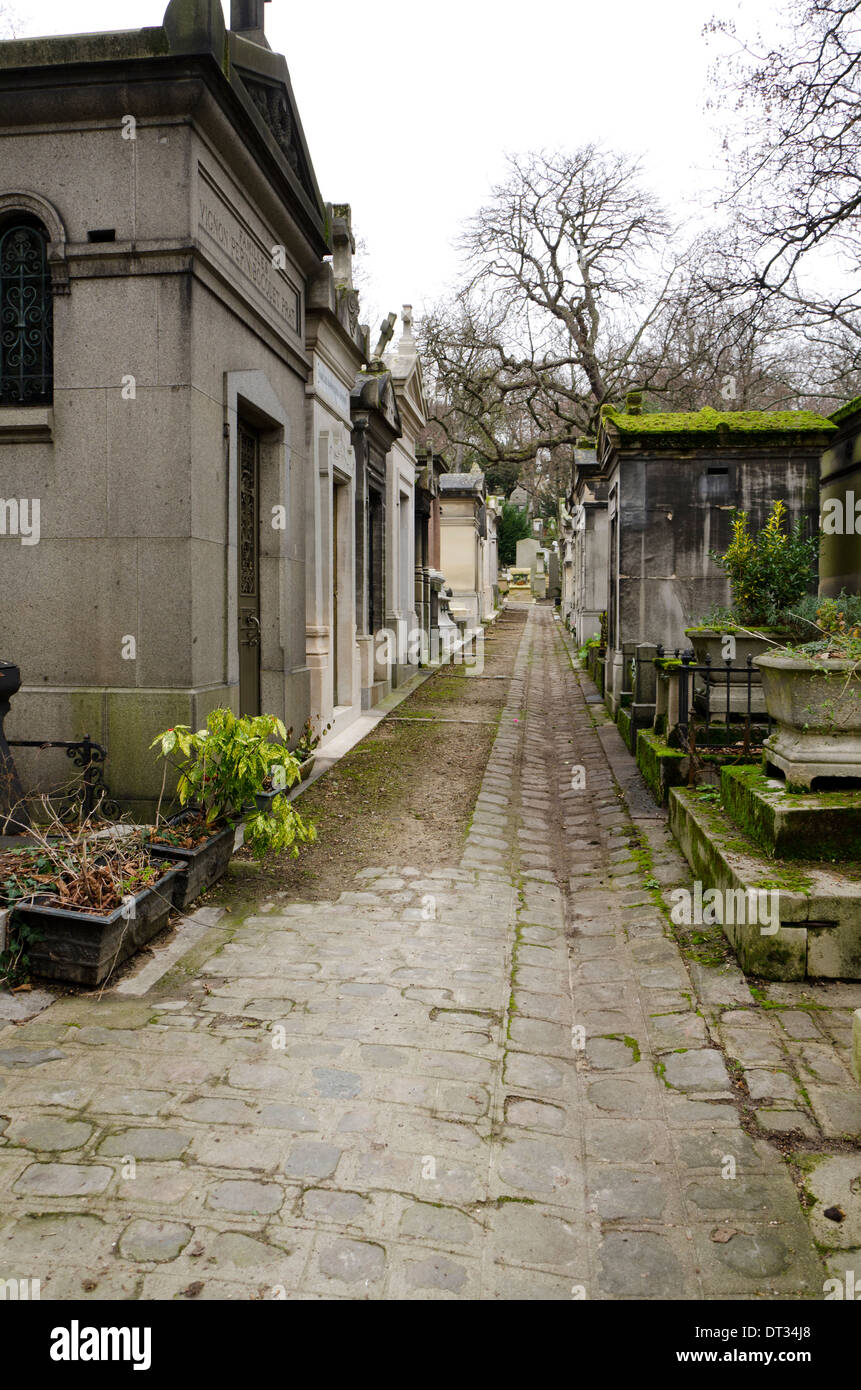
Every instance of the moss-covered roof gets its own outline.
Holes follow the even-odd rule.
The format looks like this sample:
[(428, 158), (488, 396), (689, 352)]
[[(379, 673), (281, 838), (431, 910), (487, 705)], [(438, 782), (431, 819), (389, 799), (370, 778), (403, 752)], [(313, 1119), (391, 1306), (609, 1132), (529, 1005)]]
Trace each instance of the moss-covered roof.
[(842, 406), (831, 415), (830, 418), (837, 426), (850, 416), (861, 411), (861, 396), (854, 398)]
[(764, 411), (718, 411), (708, 408), (695, 412), (651, 412), (640, 414), (628, 414), (606, 404), (601, 411), (602, 423), (626, 442), (642, 439), (653, 445), (661, 443), (668, 447), (705, 443), (710, 435), (715, 443), (725, 442), (759, 444), (770, 442), (786, 442), (793, 436), (831, 435), (837, 428), (832, 420), (809, 411), (768, 412)]

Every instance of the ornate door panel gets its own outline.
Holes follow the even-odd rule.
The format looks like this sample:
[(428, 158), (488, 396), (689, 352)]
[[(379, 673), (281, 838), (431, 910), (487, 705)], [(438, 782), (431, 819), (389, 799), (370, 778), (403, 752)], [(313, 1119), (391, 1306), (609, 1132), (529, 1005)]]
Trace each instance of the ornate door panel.
[(259, 437), (241, 423), (238, 432), (239, 476), (238, 614), (240, 670), (240, 714), (255, 715), (260, 713), (260, 644), (261, 638), (260, 609), (259, 536)]

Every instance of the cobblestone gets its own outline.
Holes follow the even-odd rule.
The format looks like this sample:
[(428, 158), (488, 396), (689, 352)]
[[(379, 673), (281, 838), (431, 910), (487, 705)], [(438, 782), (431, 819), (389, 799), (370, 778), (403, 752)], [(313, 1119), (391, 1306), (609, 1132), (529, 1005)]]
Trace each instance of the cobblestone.
[[(613, 772), (628, 755), (598, 705), (585, 705), (583, 679), (572, 667), (548, 607), (529, 611), (499, 727), (460, 862), (423, 870), (395, 864), (365, 867), (332, 904), (266, 900), (209, 957), (198, 942), (195, 969), (148, 998), (56, 999), (35, 1019), (0, 1028), (0, 1278), (12, 1249), (30, 1258), (44, 1298), (78, 1297), (83, 1279), (94, 1298), (269, 1298), (277, 1288), (294, 1298), (570, 1300), (578, 1288), (587, 1299), (819, 1296), (826, 1276), (789, 1172), (765, 1135), (801, 1135), (824, 1146), (813, 1167), (816, 1199), (849, 1204), (842, 1229), (817, 1217), (815, 1235), (839, 1259), (861, 1220), (855, 1157), (836, 1164), (826, 1146), (861, 1129), (861, 1095), (848, 1072), (852, 1012), (861, 1002), (859, 987), (773, 986), (764, 1011), (734, 963), (712, 967), (685, 958), (644, 879), (672, 888), (688, 873), (659, 817), (638, 822), (620, 802)], [(647, 842), (654, 862), (643, 872), (631, 849)], [(573, 767), (586, 768), (585, 785), (571, 783)], [(711, 1239), (716, 1227), (733, 1232), (723, 1244)]]

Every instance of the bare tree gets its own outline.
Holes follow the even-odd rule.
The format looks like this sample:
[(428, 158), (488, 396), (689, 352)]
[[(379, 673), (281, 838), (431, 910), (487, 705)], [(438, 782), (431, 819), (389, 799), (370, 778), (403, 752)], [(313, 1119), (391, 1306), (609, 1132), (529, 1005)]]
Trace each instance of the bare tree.
[(534, 154), (509, 158), (509, 174), (463, 231), (464, 281), (453, 301), (437, 307), (423, 322), (423, 338), (450, 439), (491, 462), (534, 460), (539, 449), (552, 451), (593, 429), (602, 404), (642, 381), (643, 349), (667, 301), (675, 272), (668, 218), (641, 183), (637, 163), (590, 145), (569, 154)]
[[(752, 38), (740, 43), (734, 59), (724, 60), (714, 77), (722, 92), (715, 105), (726, 115), (732, 234), (721, 237), (719, 263), (726, 301), (732, 296), (743, 313), (753, 301), (780, 301), (788, 312), (783, 327), (789, 333), (804, 331), (816, 361), (816, 373), (834, 394), (859, 381), (856, 374), (861, 336), (861, 160), (861, 0), (788, 0), (784, 40), (769, 47)], [(713, 20), (709, 30), (735, 36), (732, 21)]]

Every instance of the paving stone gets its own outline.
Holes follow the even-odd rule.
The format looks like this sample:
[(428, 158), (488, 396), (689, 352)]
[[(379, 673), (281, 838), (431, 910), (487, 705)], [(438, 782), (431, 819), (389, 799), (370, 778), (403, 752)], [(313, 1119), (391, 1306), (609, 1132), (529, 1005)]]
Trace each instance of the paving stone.
[(672, 1013), (648, 1017), (647, 1023), (651, 1043), (657, 1052), (679, 1047), (694, 1048), (705, 1046), (708, 1041), (704, 1020), (696, 1013), (690, 1011), (683, 1013)]
[(352, 1240), (322, 1241), (319, 1246), (318, 1265), (320, 1272), (328, 1279), (351, 1287), (368, 1289), (382, 1280), (386, 1262), (384, 1248), (377, 1244)]
[(861, 1088), (854, 1086), (819, 1086), (809, 1085), (807, 1089), (814, 1115), (826, 1137), (856, 1139), (861, 1132)]
[(821, 1039), (822, 1034), (812, 1016), (805, 1010), (782, 1009), (774, 1011), (774, 1015), (787, 1035), (795, 1040), (807, 1039), (816, 1040)]
[(510, 1124), (525, 1128), (532, 1128), (554, 1132), (560, 1132), (565, 1128), (566, 1112), (558, 1106), (544, 1102), (520, 1098), (509, 1098), (505, 1108), (506, 1120)]
[(68, 1055), (56, 1048), (42, 1049), (33, 1049), (22, 1047), (0, 1048), (0, 1067), (17, 1068), (27, 1068), (40, 1066), (53, 1061), (62, 1060)]
[(369, 1205), (368, 1198), (357, 1193), (336, 1191), (324, 1189), (312, 1189), (303, 1193), (302, 1204), (302, 1214), (310, 1220), (323, 1220), (342, 1225), (360, 1224), (366, 1215)]
[(43, 1212), (37, 1215), (22, 1216), (0, 1232), (0, 1278), (15, 1277), (23, 1264), (47, 1270), (59, 1265), (72, 1264), (83, 1257), (84, 1262), (95, 1265), (110, 1257), (116, 1236), (115, 1228), (95, 1214)]
[(729, 1082), (724, 1062), (720, 1053), (712, 1049), (701, 1049), (679, 1053), (662, 1053), (660, 1060), (664, 1068), (662, 1075), (666, 1084), (680, 1090), (686, 1091), (715, 1093), (729, 1090)]
[(191, 1238), (192, 1227), (183, 1223), (138, 1219), (130, 1223), (121, 1236), (119, 1249), (122, 1256), (133, 1261), (147, 1261), (164, 1262), (176, 1259)]
[(745, 1069), (744, 1076), (752, 1100), (759, 1101), (771, 1099), (799, 1100), (798, 1092), (794, 1079), (786, 1072), (761, 1069)]
[(191, 1141), (189, 1135), (173, 1129), (156, 1129), (129, 1128), (109, 1135), (100, 1144), (98, 1150), (100, 1154), (107, 1156), (124, 1157), (130, 1155), (139, 1160), (160, 1160), (180, 1158)]
[(599, 1248), (599, 1284), (602, 1291), (613, 1298), (671, 1298), (686, 1288), (685, 1272), (669, 1240), (661, 1234), (612, 1231), (606, 1234)]
[(57, 1197), (96, 1195), (105, 1191), (113, 1175), (113, 1170), (103, 1165), (91, 1164), (35, 1163), (26, 1168), (14, 1184), (13, 1191), (27, 1195)]
[(589, 1118), (586, 1134), (586, 1157), (601, 1163), (614, 1164), (635, 1162), (644, 1163), (670, 1161), (669, 1141), (662, 1126), (653, 1121), (646, 1121), (627, 1116), (623, 1119)]
[(278, 1185), (259, 1181), (237, 1179), (216, 1183), (208, 1193), (207, 1204), (215, 1210), (239, 1214), (258, 1215), (269, 1215), (279, 1210), (284, 1201), (284, 1192)]
[(722, 1026), (720, 1031), (728, 1054), (746, 1066), (762, 1065), (779, 1067), (785, 1060), (785, 1056), (773, 1033), (764, 1028), (743, 1028)]
[(818, 1134), (818, 1130), (806, 1112), (794, 1109), (780, 1109), (776, 1107), (764, 1107), (756, 1109), (755, 1114), (757, 1121), (764, 1130), (785, 1133), (795, 1131), (799, 1131), (807, 1137), (814, 1137)]
[(509, 1139), (504, 1146), (499, 1162), (499, 1175), (505, 1185), (530, 1194), (545, 1195), (565, 1191), (578, 1181), (577, 1164), (566, 1147), (541, 1139)]
[(625, 1220), (658, 1219), (663, 1216), (669, 1199), (669, 1194), (665, 1178), (659, 1175), (608, 1167), (594, 1173), (587, 1192), (587, 1208), (595, 1211), (602, 1220)]
[(417, 1202), (405, 1208), (399, 1223), (400, 1236), (412, 1237), (434, 1245), (455, 1245), (464, 1246), (477, 1244), (482, 1234), (482, 1227), (464, 1213), (453, 1208)]
[(335, 1171), (343, 1150), (333, 1145), (310, 1141), (305, 1141), (294, 1146), (283, 1165), (284, 1174), (289, 1177), (307, 1179), (319, 1179), (331, 1177)]
[(607, 1077), (590, 1083), (587, 1090), (587, 1098), (590, 1105), (595, 1105), (600, 1111), (618, 1112), (629, 1115), (637, 1115), (656, 1108), (656, 1098), (652, 1089), (643, 1084), (642, 1079), (626, 1080)]
[(633, 1048), (626, 1045), (623, 1041), (598, 1037), (589, 1039), (586, 1044), (585, 1054), (591, 1068), (598, 1070), (608, 1070), (615, 1071), (627, 1068), (635, 1064), (637, 1056)]
[(559, 1091), (566, 1083), (566, 1074), (561, 1064), (556, 1059), (552, 1062), (544, 1058), (525, 1053), (509, 1052), (506, 1057), (504, 1079), (507, 1086), (533, 1091)]
[(362, 1092), (362, 1080), (360, 1076), (354, 1073), (324, 1068), (314, 1068), (313, 1073), (316, 1093), (321, 1097), (351, 1099), (356, 1097)]
[[(816, 1201), (809, 1214), (814, 1235), (823, 1246), (856, 1250), (861, 1247), (861, 1153), (806, 1156), (809, 1166), (805, 1165), (804, 1185)], [(824, 1212), (836, 1210), (844, 1214), (841, 1221), (830, 1220)], [(857, 1268), (858, 1278), (861, 1283), (861, 1268)]]
[(86, 1143), (93, 1131), (93, 1125), (50, 1117), (32, 1119), (13, 1124), (6, 1134), (13, 1144), (19, 1144), (25, 1147), (48, 1152), (78, 1149)]
[(431, 1255), (422, 1260), (405, 1262), (405, 1277), (408, 1287), (419, 1290), (433, 1290), (438, 1289), (457, 1294), (463, 1290), (468, 1278), (467, 1270), (455, 1261), (443, 1255)]

